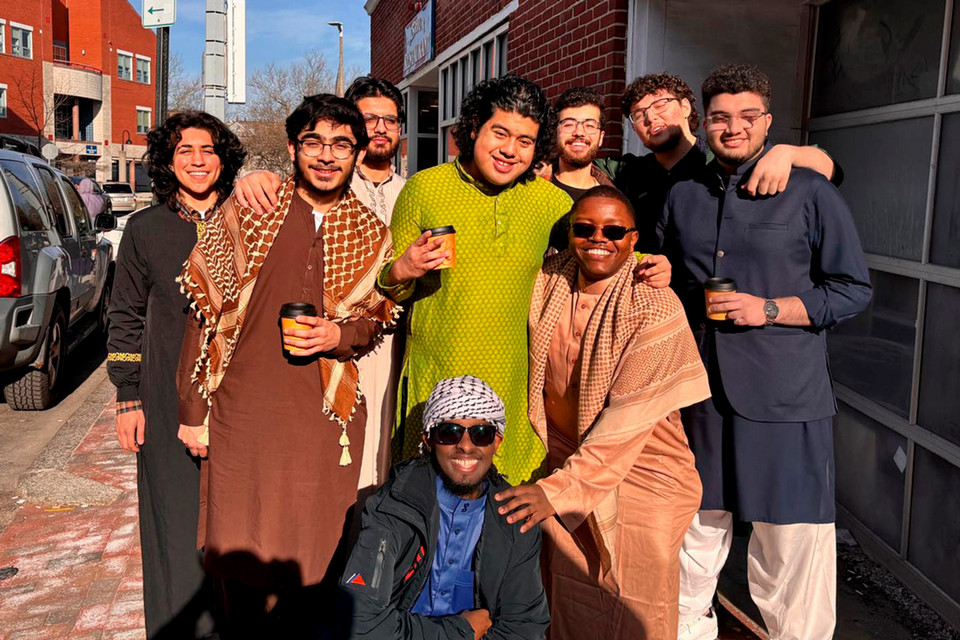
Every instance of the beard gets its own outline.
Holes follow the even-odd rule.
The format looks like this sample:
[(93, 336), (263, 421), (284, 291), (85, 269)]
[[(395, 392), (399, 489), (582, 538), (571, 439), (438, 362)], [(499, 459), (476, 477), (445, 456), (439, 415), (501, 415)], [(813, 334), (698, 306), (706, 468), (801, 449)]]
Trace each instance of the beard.
[(325, 194), (343, 189), (352, 182), (353, 168), (346, 173), (345, 180), (334, 186), (335, 181), (328, 182), (316, 181), (307, 176), (298, 163), (294, 161), (293, 168), (297, 186), (304, 189), (309, 192), (313, 192), (319, 194)]
[(732, 150), (725, 149), (722, 144), (718, 144), (716, 148), (711, 147), (718, 161), (729, 166), (739, 166), (744, 164), (752, 159), (760, 153), (766, 143), (766, 138), (755, 143), (751, 140), (747, 146)]
[(645, 145), (651, 152), (658, 153), (668, 152), (674, 150), (680, 143), (683, 138), (683, 132), (680, 126), (672, 125), (667, 128), (668, 136), (663, 142), (646, 144)]
[(399, 140), (398, 142), (385, 145), (375, 145), (372, 143), (367, 146), (365, 155), (365, 159), (376, 163), (392, 161), (399, 146)]
[[(475, 483), (460, 483), (447, 476), (437, 461), (435, 455), (431, 454), (431, 463), (434, 470), (440, 478), (445, 488), (452, 494), (462, 498), (472, 495), (481, 489), (489, 471), (481, 476), (479, 480)], [(464, 437), (470, 437), (465, 434)]]
[[(569, 151), (566, 144), (560, 146), (558, 153), (559, 158), (566, 164), (574, 168), (579, 169), (590, 165), (595, 159), (599, 152), (599, 145), (591, 145), (583, 154), (576, 154)], [(578, 138), (577, 140), (583, 140)]]

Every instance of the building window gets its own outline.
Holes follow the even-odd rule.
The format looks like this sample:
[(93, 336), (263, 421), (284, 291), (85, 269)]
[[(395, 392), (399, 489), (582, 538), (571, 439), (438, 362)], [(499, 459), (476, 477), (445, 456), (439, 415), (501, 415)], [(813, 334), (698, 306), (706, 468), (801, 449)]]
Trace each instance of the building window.
[(136, 129), (138, 134), (146, 134), (149, 132), (151, 125), (151, 108), (137, 107), (137, 125)]
[(32, 43), (33, 27), (10, 22), (11, 32), (11, 53), (15, 56), (25, 58), (32, 59)]
[(150, 58), (140, 55), (136, 55), (136, 81), (145, 84), (150, 84)]
[(6, 21), (0, 18), (0, 54), (6, 53), (5, 45), (6, 37)]
[(5, 118), (7, 115), (7, 84), (0, 84), (0, 118)]
[(133, 80), (133, 55), (130, 53), (118, 50), (117, 54), (118, 79)]

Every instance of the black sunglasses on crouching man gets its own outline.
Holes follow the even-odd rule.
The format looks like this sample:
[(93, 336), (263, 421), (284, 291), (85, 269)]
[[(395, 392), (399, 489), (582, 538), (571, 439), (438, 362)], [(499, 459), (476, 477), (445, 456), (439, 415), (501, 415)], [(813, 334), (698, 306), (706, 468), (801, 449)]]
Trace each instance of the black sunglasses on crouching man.
[(475, 446), (484, 447), (492, 445), (498, 432), (496, 426), (492, 424), (481, 424), (472, 426), (468, 428), (452, 422), (441, 422), (430, 430), (430, 437), (433, 442), (444, 445), (455, 445), (460, 443), (465, 432), (469, 432), (470, 439)]
[(571, 225), (574, 237), (585, 239), (592, 238), (598, 228), (606, 239), (616, 242), (623, 239), (627, 233), (635, 230), (635, 228), (629, 228), (618, 225), (594, 225), (586, 223), (575, 223)]

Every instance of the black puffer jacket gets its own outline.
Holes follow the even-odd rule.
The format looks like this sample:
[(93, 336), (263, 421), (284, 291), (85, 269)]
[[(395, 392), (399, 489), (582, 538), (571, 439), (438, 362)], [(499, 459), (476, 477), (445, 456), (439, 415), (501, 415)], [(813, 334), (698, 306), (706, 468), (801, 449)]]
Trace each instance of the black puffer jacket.
[[(387, 483), (366, 503), (362, 518), (362, 528), (341, 582), (341, 622), (349, 627), (343, 634), (351, 638), (378, 639), (472, 640), (474, 635), (470, 625), (461, 615), (428, 617), (410, 613), (429, 577), (439, 535), (439, 509), (436, 491), (436, 475), (431, 466), (418, 460), (411, 460), (395, 466)], [(493, 625), (483, 638), (493, 639), (534, 640), (544, 638), (549, 621), (549, 612), (541, 579), (539, 558), (541, 534), (539, 527), (520, 535), (520, 524), (510, 525), (499, 515), (493, 495), (509, 486), (499, 475), (491, 474), (482, 532), (473, 558), (475, 607), (489, 610)]]

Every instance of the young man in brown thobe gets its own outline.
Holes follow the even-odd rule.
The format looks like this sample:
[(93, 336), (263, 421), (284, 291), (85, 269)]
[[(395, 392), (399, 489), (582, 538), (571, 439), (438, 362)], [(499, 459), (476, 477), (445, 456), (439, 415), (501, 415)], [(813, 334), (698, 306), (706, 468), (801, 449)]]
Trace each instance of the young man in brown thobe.
[[(259, 215), (229, 200), (213, 228), (208, 228), (187, 262), (180, 280), (197, 314), (197, 322), (188, 323), (179, 370), (181, 439), (193, 453), (209, 457), (203, 468), (199, 545), (205, 549), (205, 565), (218, 582), (219, 628), (222, 638), (320, 637), (323, 625), (332, 623), (336, 583), (342, 568), (342, 542), (356, 497), (360, 464), (351, 457), (363, 450), (365, 407), (358, 389), (357, 358), (375, 345), (384, 326), (392, 321), (395, 308), (374, 289), (375, 276), (392, 252), (389, 230), (349, 189), (358, 151), (368, 143), (363, 117), (352, 102), (326, 94), (309, 97), (287, 119), (286, 128), (294, 175), (283, 184), (275, 211)], [(285, 330), (282, 342), (278, 319), (281, 307), (288, 302), (312, 303), (318, 314), (296, 318), (310, 329)]]

